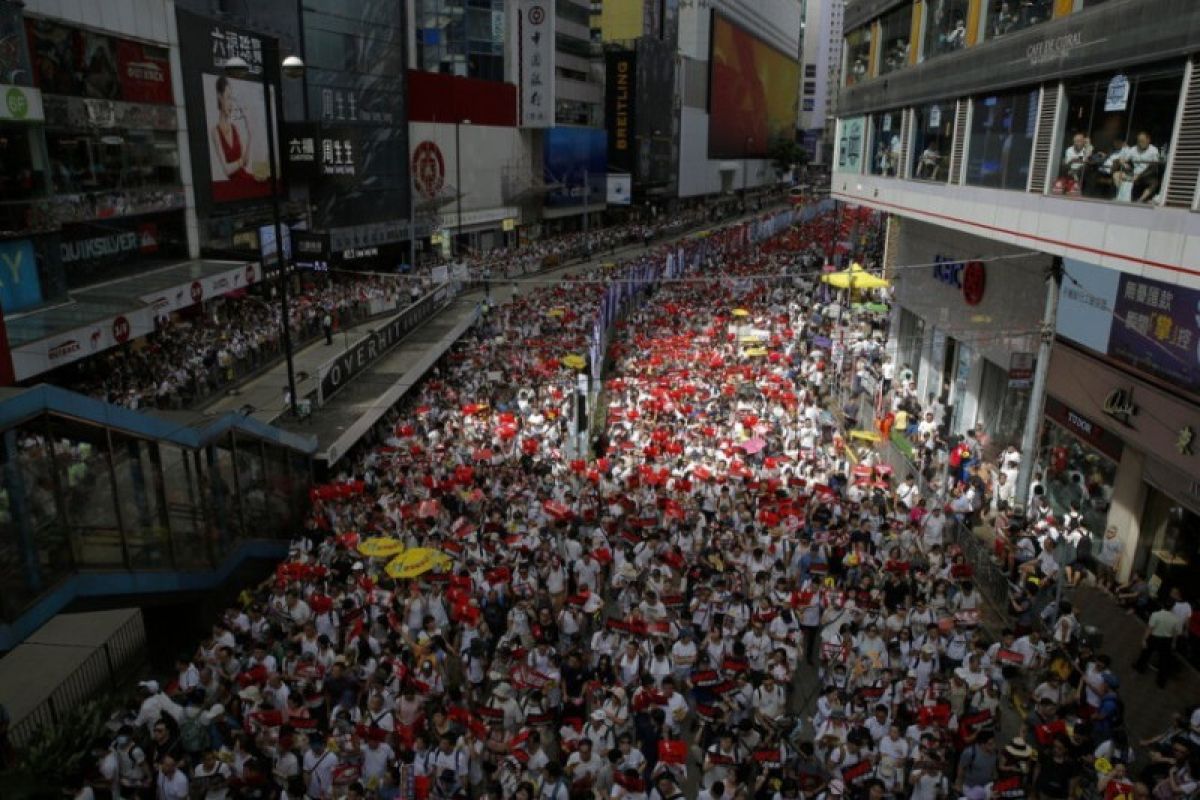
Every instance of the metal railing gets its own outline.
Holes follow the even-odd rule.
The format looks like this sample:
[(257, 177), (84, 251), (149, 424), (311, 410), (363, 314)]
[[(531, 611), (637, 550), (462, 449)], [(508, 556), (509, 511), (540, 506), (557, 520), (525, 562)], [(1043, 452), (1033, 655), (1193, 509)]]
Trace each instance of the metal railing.
[(143, 618), (140, 612), (133, 615), (113, 633), (105, 643), (97, 648), (43, 700), (10, 727), (9, 738), (17, 748), (26, 746), (40, 728), (49, 725), (57, 725), (70, 709), (89, 700), (105, 689), (117, 689), (128, 677), (128, 673), (140, 664), (146, 649), (146, 636)]

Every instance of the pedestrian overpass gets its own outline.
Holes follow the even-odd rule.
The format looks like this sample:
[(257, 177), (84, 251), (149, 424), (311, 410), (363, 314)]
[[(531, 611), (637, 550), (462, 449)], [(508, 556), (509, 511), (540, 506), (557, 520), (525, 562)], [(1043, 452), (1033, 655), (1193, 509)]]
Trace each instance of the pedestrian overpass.
[(302, 528), (316, 440), (273, 427), (234, 412), (212, 417), (192, 412), (138, 411), (114, 406), (55, 386), (41, 386), (0, 389), (0, 653), (14, 647), (70, 603), (82, 598), (210, 590), (247, 559), (283, 556), (289, 539)]

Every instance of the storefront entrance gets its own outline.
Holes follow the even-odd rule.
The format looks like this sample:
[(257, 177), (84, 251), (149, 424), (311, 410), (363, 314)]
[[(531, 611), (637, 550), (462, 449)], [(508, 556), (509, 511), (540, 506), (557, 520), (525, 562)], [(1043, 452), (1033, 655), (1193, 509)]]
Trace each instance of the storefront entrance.
[(1042, 483), (1055, 516), (1060, 520), (1073, 509), (1080, 513), (1083, 526), (1097, 536), (1105, 531), (1123, 445), (1115, 435), (1069, 408), (1053, 397), (1047, 397), (1045, 403), (1045, 420), (1039, 452), (1038, 466), (1042, 472)]
[(1133, 568), (1149, 578), (1152, 587), (1165, 597), (1171, 588), (1178, 586), (1184, 590), (1185, 597), (1196, 598), (1195, 588), (1200, 582), (1200, 516), (1168, 495), (1147, 484), (1139, 540)]

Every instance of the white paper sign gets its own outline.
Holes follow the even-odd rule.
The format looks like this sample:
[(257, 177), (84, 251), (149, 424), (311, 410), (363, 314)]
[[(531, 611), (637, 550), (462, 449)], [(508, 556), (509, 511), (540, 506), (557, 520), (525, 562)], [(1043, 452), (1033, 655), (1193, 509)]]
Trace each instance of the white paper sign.
[(1122, 74), (1118, 74), (1110, 80), (1106, 94), (1105, 107), (1105, 112), (1124, 111), (1127, 105), (1129, 90), (1129, 83), (1127, 77)]

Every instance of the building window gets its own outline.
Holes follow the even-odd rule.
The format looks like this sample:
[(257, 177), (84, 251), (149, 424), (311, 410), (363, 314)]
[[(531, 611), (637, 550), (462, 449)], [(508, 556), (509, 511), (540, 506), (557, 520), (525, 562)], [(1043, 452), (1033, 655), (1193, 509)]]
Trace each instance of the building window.
[(802, 110), (808, 112), (814, 111), (815, 107), (814, 100), (810, 98), (802, 100)]
[(1067, 108), (1058, 161), (1053, 194), (1128, 202), (1151, 202), (1160, 188), (1170, 136), (1173, 129), (1184, 70), (1183, 64), (1175, 63), (1142, 67), (1069, 81), (1066, 85)]
[(911, 5), (904, 5), (881, 18), (880, 76), (905, 67), (909, 65), (910, 41), (913, 9)]
[(174, 185), (179, 183), (177, 137), (171, 132), (121, 131), (83, 133), (47, 130), (46, 137), (52, 184), (56, 194), (69, 194)]
[(966, 43), (966, 21), (970, 4), (969, 0), (935, 0), (926, 4), (927, 12), (924, 36), (924, 59), (961, 49)]
[(816, 81), (805, 81), (803, 85), (803, 93), (806, 95), (812, 95), (816, 93)]
[(977, 98), (973, 102), (973, 114), (967, 156), (966, 183), (970, 185), (1015, 190), (1026, 190), (1028, 182), (1029, 166), (1038, 106), (1038, 93), (1035, 88)]
[(996, 38), (1050, 20), (1053, 14), (1053, 0), (989, 0), (988, 5), (989, 11), (987, 33), (988, 38)]
[(816, 65), (812, 64), (806, 64), (804, 70), (804, 78), (815, 78), (817, 73), (817, 69)]
[(871, 73), (871, 25), (865, 25), (846, 37), (846, 85), (851, 86), (870, 77)]
[(871, 119), (873, 155), (870, 164), (870, 173), (894, 178), (898, 173), (901, 151), (900, 147), (901, 131), (901, 111), (892, 111), (873, 115)]
[(953, 136), (955, 113), (955, 104), (951, 102), (942, 102), (919, 107), (914, 110), (913, 125), (913, 152), (915, 156), (912, 177), (918, 180), (945, 182), (948, 178), (949, 157)]

